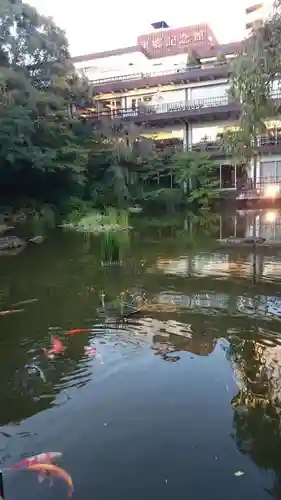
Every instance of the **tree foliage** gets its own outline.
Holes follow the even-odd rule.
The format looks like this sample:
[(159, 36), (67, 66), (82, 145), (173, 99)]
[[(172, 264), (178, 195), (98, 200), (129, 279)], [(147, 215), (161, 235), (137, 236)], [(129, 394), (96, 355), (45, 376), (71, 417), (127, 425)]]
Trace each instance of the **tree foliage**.
[(265, 121), (269, 117), (276, 116), (279, 112), (277, 103), (272, 98), (273, 94), (274, 82), (280, 73), (281, 59), (281, 17), (280, 6), (277, 6), (270, 17), (261, 25), (253, 29), (251, 34), (244, 42), (240, 52), (233, 63), (230, 85), (230, 97), (241, 104), (239, 123), (239, 130), (232, 133), (225, 133), (223, 141), (227, 152), (235, 153), (238, 157), (249, 161), (252, 157), (255, 163), (258, 155), (258, 137), (264, 133), (266, 129)]
[(86, 96), (87, 88), (85, 82), (77, 80), (70, 59), (67, 40), (63, 32), (50, 19), (40, 15), (33, 7), (18, 0), (1, 0), (0, 8), (1, 30), (0, 57), (0, 163), (1, 195), (7, 194), (11, 196), (24, 193), (26, 196), (43, 195), (55, 185), (59, 187), (72, 182), (82, 182), (83, 165), (86, 160), (86, 151), (79, 143), (79, 124), (72, 119), (71, 112), (74, 102)]

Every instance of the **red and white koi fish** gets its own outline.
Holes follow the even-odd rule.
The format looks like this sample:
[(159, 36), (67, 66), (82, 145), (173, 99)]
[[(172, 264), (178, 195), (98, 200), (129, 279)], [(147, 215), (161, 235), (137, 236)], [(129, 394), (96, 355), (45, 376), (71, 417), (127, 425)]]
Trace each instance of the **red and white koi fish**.
[(52, 464), (53, 460), (62, 456), (62, 452), (46, 452), (44, 453), (38, 454), (22, 460), (18, 462), (13, 466), (8, 467), (8, 470), (14, 470), (31, 467), (30, 466), (32, 465), (39, 464)]
[(39, 482), (42, 482), (47, 475), (49, 477), (51, 481), (53, 480), (53, 477), (58, 477), (64, 480), (67, 484), (69, 489), (68, 490), (68, 497), (71, 498), (74, 489), (73, 486), (73, 482), (71, 476), (63, 469), (54, 465), (50, 464), (46, 464), (42, 463), (43, 464), (39, 464), (29, 465), (28, 470), (32, 471), (39, 472), (39, 476), (38, 478)]
[(59, 354), (63, 352), (65, 348), (61, 340), (54, 336), (52, 336), (52, 345), (51, 349), (47, 350), (46, 348), (42, 348), (42, 350), (46, 355), (48, 358), (52, 359), (56, 356), (55, 355)]
[(89, 355), (90, 356), (96, 356), (97, 354), (97, 349), (94, 347), (89, 346), (85, 346), (84, 349), (85, 354)]
[(89, 331), (89, 329), (80, 329), (76, 328), (78, 329), (72, 329), (65, 332), (65, 335), (69, 335), (69, 336), (82, 333), (88, 333)]
[(14, 309), (12, 310), (8, 310), (0, 311), (0, 316), (3, 316), (14, 313), (22, 312), (25, 310), (23, 309)]

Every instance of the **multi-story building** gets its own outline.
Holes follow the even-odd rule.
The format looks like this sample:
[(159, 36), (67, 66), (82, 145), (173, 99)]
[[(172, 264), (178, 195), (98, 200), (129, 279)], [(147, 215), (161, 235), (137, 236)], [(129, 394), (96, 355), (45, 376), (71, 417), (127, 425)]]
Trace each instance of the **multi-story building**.
[(249, 36), (252, 30), (262, 25), (264, 22), (270, 15), (273, 9), (273, 1), (269, 0), (265, 0), (262, 2), (253, 4), (252, 2), (245, 10), (245, 33), (246, 37)]
[[(81, 56), (73, 58), (74, 64), (79, 72), (87, 76), (93, 86), (94, 102), (88, 107), (88, 119), (96, 121), (104, 117), (114, 120), (120, 118), (129, 123), (133, 123), (140, 127), (140, 135), (151, 138), (160, 143), (167, 143), (180, 146), (185, 150), (203, 151), (213, 156), (218, 165), (218, 172), (221, 188), (235, 190), (244, 180), (245, 170), (230, 157), (226, 157), (222, 152), (218, 139), (225, 129), (236, 126), (239, 115), (239, 104), (230, 99), (228, 92), (231, 67), (230, 64), (241, 46), (241, 42), (219, 45), (209, 26), (205, 24), (170, 30), (165, 21), (153, 24), (154, 32), (139, 36), (135, 46)], [(257, 181), (263, 184), (267, 182), (281, 182), (281, 121), (276, 119), (267, 122), (268, 132), (260, 139), (259, 146), (260, 154), (257, 170)], [(272, 98), (279, 98), (278, 81), (272, 91)], [(248, 178), (253, 177), (253, 168), (250, 164), (248, 168)]]

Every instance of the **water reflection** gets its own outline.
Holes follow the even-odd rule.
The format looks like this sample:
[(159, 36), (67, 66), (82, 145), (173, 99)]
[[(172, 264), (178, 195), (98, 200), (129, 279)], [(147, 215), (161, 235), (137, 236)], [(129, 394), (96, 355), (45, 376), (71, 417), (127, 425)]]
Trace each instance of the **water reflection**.
[(281, 445), (280, 436), (281, 414), (281, 338), (275, 334), (273, 337), (270, 332), (259, 329), (259, 338), (242, 338), (238, 336), (231, 339), (228, 351), (228, 355), (233, 367), (233, 371), (238, 387), (238, 391), (231, 401), (233, 409), (234, 437), (239, 450), (245, 455), (249, 455), (256, 464), (261, 468), (275, 471), (274, 486), (266, 490), (275, 498), (280, 498), (281, 473), (280, 462), (280, 449)]
[[(239, 213), (227, 218), (211, 217), (211, 224), (199, 217), (180, 219), (170, 225), (145, 219), (136, 220), (127, 246), (122, 254), (123, 266), (102, 266), (104, 247), (99, 238), (87, 242), (79, 235), (55, 233), (36, 252), (27, 250), (18, 256), (0, 261), (2, 308), (8, 309), (12, 304), (33, 298), (38, 300), (24, 305), (23, 314), (1, 318), (3, 335), (0, 340), (1, 375), (0, 398), (0, 460), (3, 464), (12, 463), (23, 454), (42, 450), (42, 441), (49, 450), (52, 442), (64, 448), (73, 469), (80, 498), (88, 498), (93, 489), (91, 476), (83, 472), (90, 462), (96, 470), (95, 488), (99, 497), (111, 499), (116, 489), (125, 500), (144, 488), (146, 497), (180, 495), (187, 489), (186, 470), (190, 471), (188, 480), (198, 500), (205, 499), (208, 494), (218, 499), (246, 497), (250, 488), (257, 499), (267, 499), (266, 488), (278, 499), (281, 480), (280, 457), (281, 374), (280, 291), (281, 253), (276, 248), (263, 251), (211, 248), (217, 237), (248, 236), (251, 232), (278, 240), (280, 216), (252, 212), (245, 215)], [(54, 360), (47, 360), (40, 349), (50, 346), (50, 335), (54, 333), (65, 343), (66, 351)], [(123, 318), (112, 313), (113, 305), (123, 295), (139, 313)], [(36, 363), (43, 371), (46, 381), (23, 372), (27, 363)], [(88, 333), (66, 338), (65, 331), (74, 328), (89, 329)], [(101, 358), (87, 355), (86, 346), (96, 348)], [(22, 488), (22, 498), (32, 500), (32, 490)], [(238, 470), (248, 470), (241, 482), (233, 473)], [(264, 477), (257, 467), (269, 470), (275, 476)], [(206, 474), (207, 492), (202, 481), (202, 467)], [(102, 290), (104, 294), (103, 316), (100, 314)], [(114, 476), (114, 487), (108, 480), (108, 472)], [(135, 478), (141, 470), (140, 484)], [(110, 419), (113, 425), (104, 426)], [(126, 446), (126, 454), (119, 453)]]

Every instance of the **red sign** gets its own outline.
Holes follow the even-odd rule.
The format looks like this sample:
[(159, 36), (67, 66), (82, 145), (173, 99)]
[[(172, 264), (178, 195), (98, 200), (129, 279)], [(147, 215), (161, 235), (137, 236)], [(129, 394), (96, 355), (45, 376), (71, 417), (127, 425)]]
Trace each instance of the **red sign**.
[(207, 24), (196, 25), (182, 28), (172, 29), (156, 30), (153, 32), (146, 35), (140, 35), (137, 40), (137, 44), (142, 46), (143, 48), (150, 57), (161, 57), (171, 55), (175, 55), (183, 52), (187, 52), (190, 48), (198, 46), (204, 46), (212, 44), (216, 44), (216, 40), (212, 32)]

